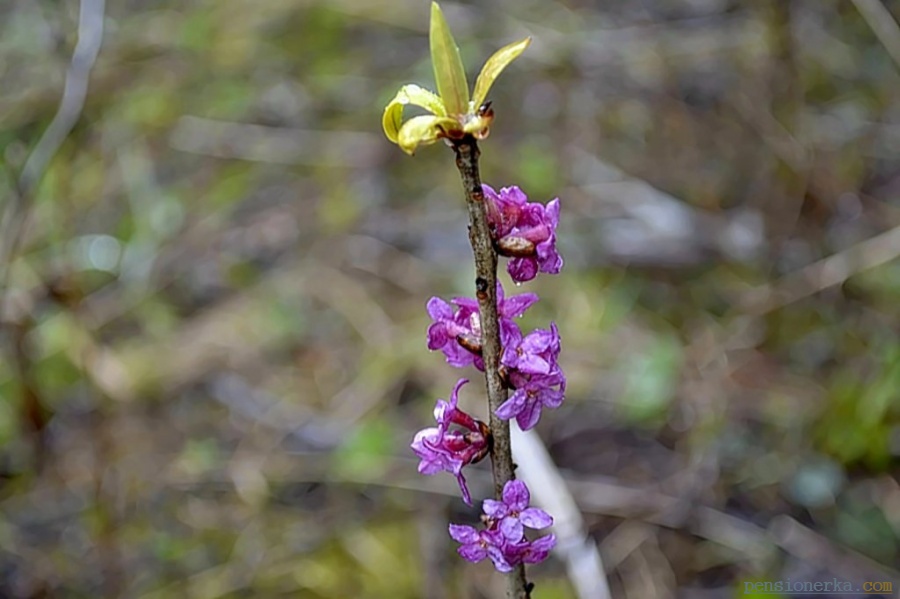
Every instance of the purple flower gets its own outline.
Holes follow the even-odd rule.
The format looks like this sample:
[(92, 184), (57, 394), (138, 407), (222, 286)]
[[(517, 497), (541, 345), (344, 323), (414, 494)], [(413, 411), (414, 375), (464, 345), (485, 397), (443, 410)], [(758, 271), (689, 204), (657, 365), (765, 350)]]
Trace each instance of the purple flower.
[(499, 529), (505, 539), (513, 543), (519, 542), (524, 536), (524, 526), (534, 529), (542, 529), (552, 525), (553, 519), (544, 510), (528, 507), (530, 500), (530, 494), (525, 484), (518, 480), (513, 480), (506, 483), (502, 492), (502, 501), (487, 499), (483, 501), (483, 510), (485, 515), (499, 523)]
[(544, 560), (556, 543), (555, 535), (548, 535), (530, 542), (524, 535), (524, 527), (540, 529), (550, 526), (553, 522), (552, 518), (541, 509), (528, 507), (530, 495), (524, 483), (520, 481), (510, 481), (505, 484), (502, 495), (502, 501), (486, 500), (482, 503), (484, 514), (481, 519), (487, 527), (480, 531), (471, 526), (450, 524), (449, 529), (450, 536), (462, 545), (456, 550), (465, 559), (471, 562), (479, 562), (486, 557), (490, 558), (496, 569), (502, 572), (510, 572), (516, 564), (525, 563), (533, 564)]
[[(472, 505), (471, 496), (461, 469), (468, 464), (476, 463), (485, 457), (490, 451), (490, 435), (488, 427), (457, 407), (459, 389), (469, 381), (461, 378), (452, 391), (450, 401), (437, 400), (434, 413), (438, 426), (420, 430), (414, 437), (411, 447), (420, 460), (418, 471), (423, 474), (432, 475), (442, 471), (450, 472), (456, 477), (464, 500), (468, 505)], [(467, 430), (450, 430), (450, 426), (455, 424)]]
[(511, 374), (511, 382), (516, 389), (512, 396), (495, 411), (496, 415), (502, 419), (507, 420), (515, 418), (521, 430), (525, 431), (534, 427), (539, 422), (541, 414), (543, 408), (557, 409), (564, 399), (566, 380), (560, 369), (556, 373), (549, 375), (528, 375), (516, 373)]
[(516, 186), (501, 189), (499, 194), (487, 184), (483, 186), (488, 212), (488, 217), (497, 250), (502, 255), (510, 257), (507, 268), (510, 275), (517, 283), (532, 280), (540, 271), (549, 274), (559, 274), (564, 262), (556, 249), (556, 229), (558, 225), (560, 205), (558, 197), (545, 206), (539, 203), (528, 202), (526, 195)]
[(523, 338), (521, 335), (513, 338), (505, 346), (501, 359), (502, 364), (523, 374), (535, 374), (546, 375), (551, 374), (558, 370), (557, 360), (560, 350), (560, 337), (555, 323), (551, 323), (551, 330), (536, 329)]
[[(480, 370), (484, 370), (481, 355), (481, 339), (482, 335), (478, 302), (474, 299), (462, 297), (453, 298), (450, 303), (433, 296), (427, 304), (427, 311), (433, 321), (428, 330), (428, 348), (432, 350), (440, 349), (445, 355), (447, 362), (453, 366), (462, 368), (471, 364)], [(521, 333), (514, 319), (520, 316), (539, 299), (535, 293), (526, 293), (506, 298), (501, 284), (497, 282), (497, 298), (501, 343), (505, 344), (521, 338)]]

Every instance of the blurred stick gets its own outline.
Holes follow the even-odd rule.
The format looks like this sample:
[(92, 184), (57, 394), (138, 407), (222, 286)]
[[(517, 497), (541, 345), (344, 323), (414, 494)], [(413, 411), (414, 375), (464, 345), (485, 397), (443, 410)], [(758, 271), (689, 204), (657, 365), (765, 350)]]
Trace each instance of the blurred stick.
[(764, 314), (814, 294), (829, 287), (841, 284), (853, 275), (886, 263), (900, 256), (900, 227), (897, 227), (784, 276), (774, 283), (760, 286), (747, 292), (738, 302), (743, 311), (753, 314)]
[(517, 473), (533, 492), (536, 502), (554, 516), (554, 526), (558, 539), (555, 551), (565, 560), (569, 577), (580, 599), (607, 599), (611, 597), (602, 561), (596, 543), (585, 534), (581, 513), (564, 479), (555, 465), (542, 441), (534, 431), (523, 432), (516, 426), (511, 426), (513, 452), (518, 468)]
[(11, 175), (10, 196), (0, 221), (0, 330), (8, 329), (9, 346), (0, 350), (7, 354), (8, 360), (16, 366), (21, 388), (20, 413), (24, 428), (33, 431), (36, 466), (40, 468), (45, 450), (43, 432), (47, 416), (37, 390), (37, 385), (30, 375), (30, 362), (23, 335), (28, 328), (24, 323), (30, 319), (24, 314), (14, 315), (7, 292), (12, 264), (25, 227), (34, 193), (50, 162), (79, 119), (86, 97), (89, 74), (98, 54), (102, 40), (103, 28), (104, 0), (83, 0), (80, 7), (77, 43), (66, 75), (63, 94), (56, 114), (26, 160), (18, 179)]
[(878, 0), (851, 0), (857, 9), (899, 68), (900, 68), (900, 27), (888, 9)]
[(104, 0), (82, 0), (79, 13), (78, 40), (65, 79), (63, 94), (56, 114), (27, 159), (0, 222), (0, 294), (4, 297), (10, 268), (24, 229), (33, 195), (49, 164), (80, 118), (86, 97), (90, 72), (97, 58), (103, 39)]

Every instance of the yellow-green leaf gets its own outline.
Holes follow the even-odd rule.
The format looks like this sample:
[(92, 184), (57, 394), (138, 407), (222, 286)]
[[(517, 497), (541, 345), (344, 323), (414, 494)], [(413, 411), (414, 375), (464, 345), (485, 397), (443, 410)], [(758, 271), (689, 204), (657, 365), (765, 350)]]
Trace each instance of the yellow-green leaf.
[(430, 47), (432, 61), (438, 93), (449, 115), (455, 115), (464, 114), (468, 108), (469, 97), (468, 86), (463, 65), (457, 45), (437, 3), (432, 3), (430, 30)]
[(401, 88), (385, 109), (383, 116), (383, 127), (385, 134), (392, 142), (397, 143), (397, 136), (402, 124), (403, 107), (408, 104), (412, 104), (421, 107), (438, 116), (446, 116), (446, 112), (440, 98), (432, 92), (413, 84), (408, 84)]
[(502, 71), (530, 45), (531, 41), (531, 36), (524, 39), (510, 44), (498, 50), (487, 60), (477, 78), (473, 95), (473, 103), (476, 110), (486, 99), (489, 91), (492, 85)]
[(418, 146), (431, 144), (444, 135), (448, 128), (458, 127), (457, 122), (448, 117), (429, 116), (425, 115), (415, 117), (405, 122), (399, 130), (396, 142), (404, 152), (412, 155)]

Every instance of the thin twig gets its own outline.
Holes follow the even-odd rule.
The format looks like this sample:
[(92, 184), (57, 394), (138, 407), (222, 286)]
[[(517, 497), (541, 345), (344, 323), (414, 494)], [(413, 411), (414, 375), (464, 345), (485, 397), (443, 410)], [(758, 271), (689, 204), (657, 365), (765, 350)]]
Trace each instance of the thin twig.
[(878, 0), (852, 0), (857, 9), (900, 69), (900, 27), (888, 9)]
[[(491, 239), (478, 165), (479, 150), (475, 139), (469, 135), (453, 144), (456, 155), (456, 162), (464, 187), (469, 218), (469, 236), (474, 255), (476, 271), (475, 285), (480, 314), (482, 334), (482, 350), (489, 407), (490, 427), (493, 439), (493, 449), (491, 454), (495, 497), (500, 500), (504, 484), (515, 478), (510, 439), (509, 423), (497, 417), (494, 412), (507, 400), (507, 392), (499, 372), (501, 350), (496, 292), (498, 259)], [(524, 566), (520, 564), (507, 576), (507, 599), (527, 599), (530, 595), (529, 586), (526, 580)]]
[(738, 304), (744, 312), (755, 314), (764, 314), (815, 294), (830, 287), (842, 284), (851, 276), (884, 264), (900, 256), (900, 227), (896, 227), (788, 274), (776, 281), (750, 290), (739, 298)]
[(56, 114), (26, 160), (17, 183), (13, 185), (12, 195), (0, 221), (0, 298), (4, 297), (10, 266), (15, 254), (29, 211), (29, 203), (50, 162), (80, 118), (86, 97), (90, 72), (95, 62), (102, 44), (105, 0), (81, 0), (78, 27), (78, 40), (66, 74), (63, 94)]

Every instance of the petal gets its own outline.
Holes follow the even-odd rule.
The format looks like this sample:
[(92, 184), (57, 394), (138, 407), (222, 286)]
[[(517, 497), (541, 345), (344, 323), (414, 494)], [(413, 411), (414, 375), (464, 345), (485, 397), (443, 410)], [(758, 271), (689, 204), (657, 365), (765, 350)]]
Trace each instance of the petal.
[(560, 202), (558, 198), (556, 198), (548, 203), (546, 207), (545, 214), (549, 225), (555, 230), (558, 224), (560, 209)]
[(471, 506), (473, 505), (470, 493), (467, 487), (465, 479), (460, 470), (460, 472), (456, 474), (457, 481), (461, 491), (463, 500), (467, 505)]
[(458, 123), (453, 119), (446, 117), (430, 116), (425, 115), (415, 117), (405, 122), (399, 129), (396, 142), (404, 152), (413, 155), (418, 146), (431, 144), (451, 130), (458, 127)]
[(497, 570), (504, 573), (512, 571), (513, 567), (509, 562), (506, 555), (504, 553), (501, 548), (492, 545), (487, 548), (487, 554), (490, 559)]
[(564, 400), (564, 393), (560, 390), (546, 389), (539, 394), (540, 403), (545, 407), (553, 409), (558, 408)]
[(523, 408), (516, 417), (516, 420), (521, 430), (526, 431), (535, 427), (540, 419), (542, 411), (542, 406), (540, 402), (532, 401), (523, 406)]
[(531, 543), (529, 549), (523, 556), (522, 561), (529, 564), (535, 564), (545, 560), (549, 554), (549, 552), (556, 544), (556, 536), (552, 534), (537, 539)]
[(445, 107), (448, 115), (461, 115), (467, 112), (469, 100), (468, 84), (459, 50), (440, 8), (436, 2), (432, 2), (430, 29), (430, 46), (431, 56), (438, 92)]
[(450, 523), (449, 528), (449, 535), (457, 542), (466, 544), (478, 542), (479, 538), (478, 532), (474, 527), (466, 525), (459, 525)]
[(536, 508), (528, 508), (520, 512), (520, 521), (526, 526), (533, 529), (542, 529), (551, 526), (553, 523), (553, 518), (543, 510)]
[(525, 293), (511, 297), (505, 301), (501, 307), (501, 314), (508, 318), (512, 318), (520, 316), (531, 306), (539, 300), (539, 296), (534, 293)]
[(495, 413), (500, 419), (507, 420), (517, 416), (523, 409), (525, 404), (524, 400), (526, 395), (523, 391), (518, 391), (505, 402), (499, 406)]
[(470, 562), (475, 563), (479, 562), (485, 558), (488, 554), (488, 550), (481, 545), (476, 543), (477, 544), (468, 544), (460, 546), (457, 550), (460, 556)]
[(526, 353), (519, 357), (515, 367), (520, 371), (524, 373), (546, 374), (550, 372), (550, 364), (542, 358), (533, 354)]
[(445, 346), (448, 342), (450, 340), (445, 323), (441, 322), (435, 322), (430, 325), (427, 331), (427, 348), (430, 350), (436, 350)]
[(506, 483), (502, 492), (502, 497), (505, 504), (513, 509), (518, 510), (524, 509), (528, 506), (530, 499), (530, 494), (525, 483), (519, 480), (511, 480)]
[(455, 305), (462, 309), (464, 309), (477, 313), (479, 309), (478, 301), (472, 298), (464, 297), (455, 297), (450, 301)]
[(501, 317), (499, 321), (501, 344), (504, 347), (515, 347), (522, 336), (517, 324), (509, 318)]
[(509, 274), (514, 281), (519, 283), (524, 282), (528, 282), (536, 277), (538, 270), (538, 265), (536, 260), (532, 257), (516, 258), (509, 261), (507, 265), (507, 270)]
[(510, 187), (501, 188), (500, 195), (503, 200), (517, 206), (523, 207), (528, 204), (528, 199), (526, 194), (517, 186), (510, 186)]
[(461, 387), (468, 383), (470, 379), (460, 378), (452, 390), (450, 401), (450, 406), (455, 409), (458, 403), (458, 394)]
[(438, 297), (431, 297), (426, 305), (426, 309), (429, 316), (435, 321), (448, 320), (452, 320), (453, 316), (453, 311), (450, 305), (442, 299)]
[(482, 507), (483, 513), (494, 518), (504, 517), (507, 512), (506, 505), (502, 502), (491, 499), (484, 499)]
[(473, 103), (476, 109), (481, 106), (486, 99), (489, 91), (492, 85), (502, 71), (530, 45), (532, 39), (529, 37), (522, 40), (510, 44), (498, 50), (487, 60), (477, 78), (473, 95)]
[(502, 520), (500, 524), (500, 530), (505, 538), (512, 542), (517, 542), (522, 540), (524, 535), (524, 529), (522, 524), (517, 518), (507, 517)]

